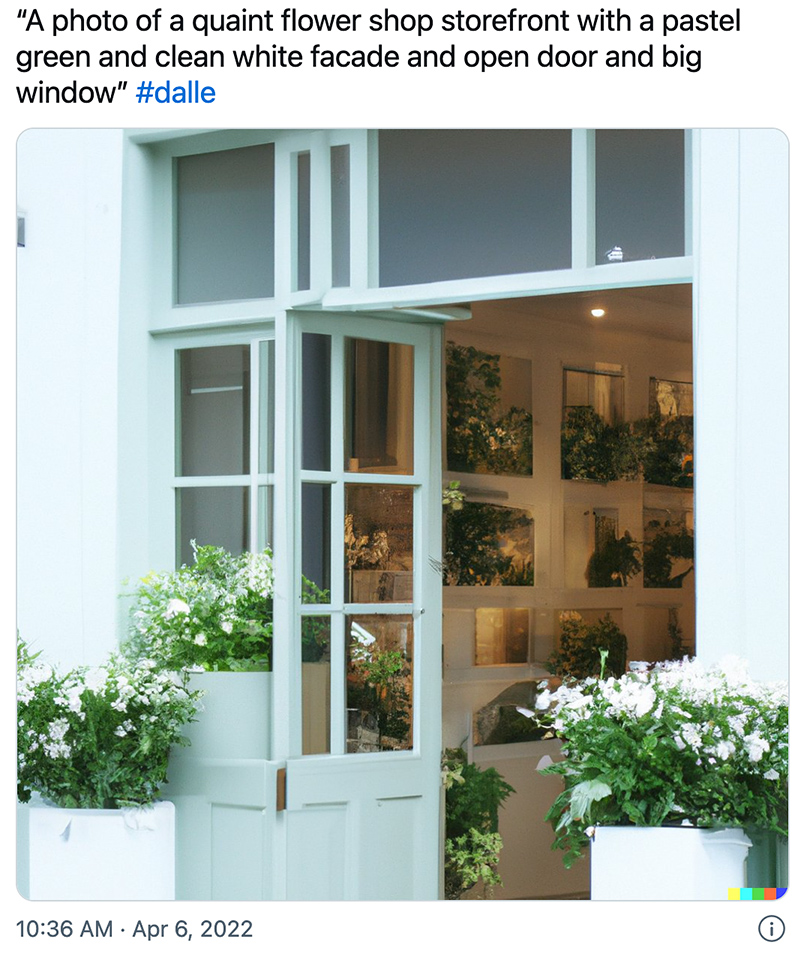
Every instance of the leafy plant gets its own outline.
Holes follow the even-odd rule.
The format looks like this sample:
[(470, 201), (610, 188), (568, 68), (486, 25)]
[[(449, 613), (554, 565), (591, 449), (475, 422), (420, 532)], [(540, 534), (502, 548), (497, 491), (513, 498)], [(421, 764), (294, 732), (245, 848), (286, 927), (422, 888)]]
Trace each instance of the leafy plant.
[[(563, 611), (559, 617), (561, 630), (558, 650), (549, 658), (548, 665), (554, 674), (573, 679), (584, 679), (591, 676), (598, 676), (602, 671), (602, 665), (609, 674), (619, 676), (626, 670), (627, 639), (608, 613), (594, 624), (588, 624), (577, 611)], [(602, 652), (606, 652), (606, 662), (602, 663)]]
[(383, 650), (373, 643), (368, 646), (353, 644), (350, 653), (350, 666), (348, 674), (347, 707), (367, 712), (375, 716), (378, 734), (378, 745), (381, 750), (401, 747), (409, 739), (411, 726), (410, 664), (401, 650)]
[(567, 684), (539, 696), (536, 704), (562, 739), (564, 760), (541, 771), (562, 777), (565, 787), (545, 816), (555, 830), (554, 848), (563, 850), (566, 868), (572, 865), (588, 845), (592, 825), (631, 825), (652, 826), (689, 824), (712, 827), (741, 827), (787, 835), (787, 746), (788, 716), (786, 683), (762, 684), (750, 679), (741, 661), (729, 659), (724, 665), (706, 669), (697, 660), (657, 663), (651, 671)]
[(534, 585), (534, 564), (531, 556), (504, 551), (501, 546), (514, 534), (523, 534), (533, 522), (523, 510), (478, 503), (464, 503), (461, 509), (448, 512), (445, 518), (445, 564), (447, 585)]
[(131, 630), (123, 651), (131, 658), (150, 657), (162, 668), (174, 670), (246, 671), (271, 670), (273, 611), (273, 570), (271, 553), (268, 549), (259, 554), (247, 553), (235, 556), (220, 546), (196, 546), (193, 542), (195, 562), (171, 572), (149, 575), (142, 580), (135, 594)]
[(158, 670), (147, 658), (134, 664), (113, 654), (102, 667), (81, 667), (60, 673), (31, 653), (24, 642), (18, 642), (17, 687), (18, 799), (26, 803), (34, 792), (63, 808), (114, 808), (152, 803), (166, 779), (168, 752), (173, 745), (186, 744), (180, 735), (185, 725), (193, 720), (201, 693), (185, 690), (175, 675)]
[(589, 560), (586, 573), (589, 587), (616, 587), (628, 585), (628, 580), (641, 571), (642, 565), (639, 558), (640, 550), (639, 544), (632, 540), (630, 532), (626, 531), (620, 538), (614, 536), (602, 538)]
[(473, 347), (457, 345), (449, 342), (447, 346), (446, 380), (447, 394), (447, 458), (449, 470), (458, 471), (509, 474), (532, 474), (533, 419), (529, 411), (514, 406), (501, 413), (501, 378), (500, 355), (481, 351)]
[(693, 416), (663, 416), (658, 411), (648, 417), (637, 421), (634, 426), (634, 431), (646, 440), (648, 447), (643, 466), (644, 479), (648, 483), (679, 487), (692, 488), (694, 460)]
[(569, 407), (563, 421), (561, 433), (562, 479), (589, 479), (605, 484), (612, 481), (637, 479), (647, 455), (651, 449), (651, 440), (645, 435), (636, 433), (628, 423), (607, 424), (591, 406)]
[(657, 530), (654, 536), (645, 542), (643, 564), (645, 587), (669, 588), (680, 588), (684, 578), (692, 569), (692, 565), (684, 572), (676, 576), (672, 576), (673, 564), (676, 559), (694, 560), (694, 537), (685, 527), (680, 525), (661, 525), (656, 521), (652, 521), (647, 528)]
[(498, 830), (498, 809), (514, 790), (494, 768), (482, 769), (469, 761), (463, 749), (446, 749), (442, 765), (446, 800), (445, 897), (450, 900), (458, 899), (480, 880), (487, 887), (502, 883), (497, 871), (498, 858), (502, 843)]

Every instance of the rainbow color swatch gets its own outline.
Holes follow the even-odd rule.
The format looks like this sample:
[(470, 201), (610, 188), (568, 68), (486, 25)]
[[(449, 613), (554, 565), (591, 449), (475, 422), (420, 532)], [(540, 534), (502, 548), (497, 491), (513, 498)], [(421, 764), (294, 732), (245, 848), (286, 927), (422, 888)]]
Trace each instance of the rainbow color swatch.
[(728, 900), (776, 900), (782, 897), (786, 893), (787, 888), (728, 888)]

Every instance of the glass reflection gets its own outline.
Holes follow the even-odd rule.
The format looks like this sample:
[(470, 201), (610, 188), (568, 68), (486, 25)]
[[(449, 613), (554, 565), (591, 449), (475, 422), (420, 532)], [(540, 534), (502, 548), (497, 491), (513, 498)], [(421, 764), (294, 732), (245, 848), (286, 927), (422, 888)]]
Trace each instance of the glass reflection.
[(347, 471), (412, 474), (413, 470), (413, 408), (414, 354), (412, 346), (378, 341), (346, 339), (346, 375), (345, 466)]
[(187, 349), (178, 352), (179, 396), (178, 422), (180, 435), (177, 476), (211, 476), (241, 474), (248, 472), (249, 440), (249, 403), (250, 367), (248, 346), (223, 346), (218, 347)]
[(346, 617), (346, 678), (347, 752), (354, 753), (407, 750), (412, 748), (413, 698), (413, 622), (411, 616), (360, 615)]
[(409, 487), (378, 485), (350, 485), (346, 487), (345, 510), (345, 602), (367, 603), (382, 602), (411, 602), (413, 598), (413, 489)]
[(302, 751), (303, 755), (330, 753), (330, 687), (331, 683), (330, 660), (330, 616), (305, 616), (302, 620)]

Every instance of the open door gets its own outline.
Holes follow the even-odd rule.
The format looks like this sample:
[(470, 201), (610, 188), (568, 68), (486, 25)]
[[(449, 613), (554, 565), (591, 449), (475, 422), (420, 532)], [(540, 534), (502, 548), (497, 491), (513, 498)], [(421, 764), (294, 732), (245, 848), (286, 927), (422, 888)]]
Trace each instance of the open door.
[(275, 673), (273, 758), (285, 761), (285, 810), (277, 813), (285, 851), (285, 896), (289, 899), (433, 899), (438, 897), (440, 844), (441, 577), (440, 388), (440, 336), (438, 328), (363, 317), (290, 315), (286, 316), (286, 387), (277, 390), (297, 398), (283, 417), (287, 426), (276, 442), (284, 446), (286, 504), (275, 513), (276, 534), (287, 541), (286, 560), (278, 571), (277, 590), (291, 595), (275, 606)]

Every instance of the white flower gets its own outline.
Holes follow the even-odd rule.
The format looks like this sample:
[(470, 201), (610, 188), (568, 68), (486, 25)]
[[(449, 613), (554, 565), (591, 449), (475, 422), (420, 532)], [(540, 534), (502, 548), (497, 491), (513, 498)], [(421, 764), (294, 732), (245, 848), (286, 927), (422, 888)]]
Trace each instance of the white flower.
[(765, 772), (763, 777), (768, 780), (776, 780), (780, 778), (779, 774), (776, 770), (772, 768)]
[(194, 643), (199, 646), (205, 646), (207, 643), (207, 636), (203, 633), (198, 633), (194, 638)]
[(752, 733), (744, 738), (745, 747), (751, 762), (756, 762), (760, 761), (764, 753), (770, 751), (770, 747), (769, 742), (757, 733)]
[(105, 668), (100, 667), (96, 667), (89, 670), (85, 675), (84, 681), (87, 688), (94, 692), (101, 690), (105, 687), (109, 674)]
[(720, 759), (726, 760), (736, 751), (736, 747), (732, 741), (722, 740), (716, 745), (714, 750)]
[(125, 712), (127, 707), (126, 706), (126, 701), (120, 697), (111, 703), (111, 707), (115, 710), (121, 712)]
[(183, 601), (179, 599), (170, 599), (164, 613), (164, 618), (168, 620), (173, 618), (176, 614), (188, 614), (190, 611), (190, 607)]
[(538, 709), (546, 709), (550, 704), (552, 694), (548, 689), (544, 689), (544, 691), (538, 694), (535, 701), (535, 707)]

